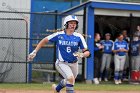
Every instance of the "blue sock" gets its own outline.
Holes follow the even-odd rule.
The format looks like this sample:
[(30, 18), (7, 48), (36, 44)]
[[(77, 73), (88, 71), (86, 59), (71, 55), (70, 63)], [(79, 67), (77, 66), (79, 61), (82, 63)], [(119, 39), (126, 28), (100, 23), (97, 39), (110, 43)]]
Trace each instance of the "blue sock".
[(115, 78), (114, 76), (115, 80), (119, 80), (119, 72), (117, 71), (115, 71)]
[(60, 92), (60, 90), (64, 88), (66, 85), (64, 78), (63, 80), (61, 80), (56, 88), (56, 91), (59, 92)]
[(103, 77), (103, 73), (100, 73), (100, 77), (102, 80)]
[(119, 74), (119, 78), (122, 79), (123, 75), (123, 71), (120, 71)]
[(72, 84), (66, 84), (66, 93), (74, 93), (74, 89)]
[(106, 70), (105, 74), (105, 78), (108, 78), (108, 72)]

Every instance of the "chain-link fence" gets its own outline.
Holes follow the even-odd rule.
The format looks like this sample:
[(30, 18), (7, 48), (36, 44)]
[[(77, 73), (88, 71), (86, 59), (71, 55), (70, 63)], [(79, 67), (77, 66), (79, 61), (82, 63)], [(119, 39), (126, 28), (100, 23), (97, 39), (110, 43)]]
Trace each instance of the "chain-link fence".
[[(60, 76), (59, 75), (55, 69), (56, 53), (56, 47), (54, 43), (50, 43), (50, 42), (42, 47), (37, 54), (33, 62), (29, 63), (27, 61), (27, 57), (30, 52), (32, 52), (39, 42), (40, 40), (49, 35), (53, 33), (54, 29), (59, 29), (63, 28), (63, 17), (67, 15), (57, 13), (57, 11), (50, 13), (39, 13), (17, 12), (12, 12), (0, 11), (0, 65), (0, 82), (48, 82), (58, 80)], [(110, 16), (96, 15), (95, 18), (95, 32), (100, 32), (103, 38), (105, 33), (111, 33), (112, 37), (111, 39), (114, 40), (116, 39), (116, 35), (117, 33), (121, 33), (122, 29), (126, 29), (128, 31), (128, 35), (130, 38), (130, 46), (133, 39), (133, 35), (136, 31), (136, 27), (139, 23), (140, 18), (138, 17), (130, 17)], [(86, 18), (85, 14), (83, 15), (77, 15), (80, 22), (79, 23), (79, 27), (77, 31), (77, 32), (86, 34)], [(79, 74), (77, 78), (77, 80), (83, 80), (85, 76), (85, 60), (80, 58), (79, 63)], [(134, 74), (135, 74), (131, 68), (132, 63), (131, 60), (132, 56), (129, 52), (129, 59), (126, 66), (127, 78), (130, 78), (131, 74), (131, 70), (133, 75)], [(112, 60), (111, 67), (111, 78), (115, 77), (114, 76), (114, 65)], [(131, 52), (132, 48), (130, 47), (130, 53)], [(136, 79), (136, 81), (138, 80), (140, 79)]]
[[(3, 82), (44, 82), (48, 81), (48, 82), (57, 80), (59, 79), (59, 75), (55, 69), (56, 53), (56, 47), (54, 43), (50, 43), (50, 42), (42, 47), (37, 54), (35, 58), (31, 63), (27, 62), (27, 58), (29, 53), (32, 52), (39, 42), (40, 40), (49, 35), (53, 33), (51, 30), (63, 28), (62, 25), (63, 25), (62, 20), (65, 15), (60, 15), (62, 14), (57, 13), (57, 11), (50, 13), (36, 13), (20, 12), (0, 11), (0, 53), (1, 51), (0, 58), (0, 81)], [(77, 80), (80, 80), (84, 78), (83, 72), (84, 74), (84, 64), (81, 59), (79, 62), (79, 72), (80, 72), (78, 77)], [(81, 24), (80, 22), (81, 27), (79, 28), (78, 32), (83, 33), (85, 28), (83, 28), (83, 20)], [(78, 19), (83, 19), (83, 15), (78, 15)]]
[(14, 18), (6, 17), (6, 14), (4, 17), (0, 16), (0, 82), (26, 82), (27, 80), (27, 71), (26, 73), (27, 67), (27, 63), (26, 65), (27, 60), (28, 44), (27, 39), (28, 35), (27, 28), (27, 22), (23, 19), (18, 18)]

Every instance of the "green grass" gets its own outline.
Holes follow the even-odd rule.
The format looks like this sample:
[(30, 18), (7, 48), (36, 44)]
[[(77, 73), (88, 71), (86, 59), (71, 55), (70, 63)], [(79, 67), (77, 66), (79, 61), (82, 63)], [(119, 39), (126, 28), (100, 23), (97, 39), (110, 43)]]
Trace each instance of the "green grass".
[[(95, 91), (140, 91), (140, 85), (132, 85), (128, 84), (116, 85), (112, 83), (106, 84), (95, 85), (93, 84), (77, 83), (75, 85), (75, 89), (77, 90), (81, 90), (86, 91), (84, 90)], [(1, 83), (0, 85), (0, 89), (14, 89), (29, 90), (51, 90), (51, 85), (50, 83), (42, 84), (17, 84), (13, 83), (9, 84), (9, 83), (4, 84), (6, 83)]]
[(140, 86), (138, 85), (123, 84), (122, 85), (108, 84), (102, 84), (98, 85), (92, 84), (76, 84), (75, 89), (77, 90), (81, 90), (85, 91), (83, 90), (96, 91), (140, 91)]

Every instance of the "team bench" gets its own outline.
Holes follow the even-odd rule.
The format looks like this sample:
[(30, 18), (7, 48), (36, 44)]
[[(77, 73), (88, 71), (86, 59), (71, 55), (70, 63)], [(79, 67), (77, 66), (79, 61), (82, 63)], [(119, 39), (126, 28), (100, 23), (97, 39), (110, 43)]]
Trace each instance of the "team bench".
[(51, 76), (51, 74), (58, 72), (56, 70), (52, 70), (42, 69), (32, 69), (32, 71), (43, 72), (44, 72), (48, 73), (47, 78), (47, 82), (50, 82)]

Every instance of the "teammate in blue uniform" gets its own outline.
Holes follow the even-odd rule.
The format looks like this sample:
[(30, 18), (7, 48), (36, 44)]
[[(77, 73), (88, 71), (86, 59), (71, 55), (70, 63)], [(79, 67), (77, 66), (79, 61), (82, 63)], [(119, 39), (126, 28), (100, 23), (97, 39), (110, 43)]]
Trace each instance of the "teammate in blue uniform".
[(115, 71), (115, 77), (114, 75), (115, 83), (116, 84), (118, 84), (123, 83), (121, 81), (123, 73), (125, 61), (126, 59), (126, 53), (128, 52), (129, 48), (128, 47), (128, 43), (127, 42), (123, 40), (123, 35), (121, 34), (118, 35), (118, 40), (114, 42), (113, 47), (112, 49), (115, 55), (114, 56)]
[(140, 57), (139, 50), (140, 40), (137, 39), (140, 38), (135, 36), (133, 39), (133, 41), (131, 43), (131, 53), (132, 59), (131, 57), (132, 70), (136, 70), (139, 71), (140, 69)]
[[(101, 43), (104, 47), (103, 50), (102, 60), (100, 72), (100, 76), (99, 81), (100, 81), (104, 78), (105, 81), (108, 81), (108, 76), (110, 68), (110, 65), (112, 57), (112, 50), (113, 42), (111, 39), (110, 41), (111, 35), (110, 33), (106, 33), (105, 36), (105, 40), (102, 40)], [(103, 73), (105, 69), (105, 75), (104, 76), (106, 77), (103, 77)]]
[[(126, 58), (124, 67), (123, 76), (123, 81), (128, 81), (129, 69), (129, 53), (126, 53)], [(122, 29), (122, 33), (124, 37), (124, 39), (123, 40), (127, 42), (129, 45), (130, 41), (130, 37), (129, 39), (127, 32), (128, 32), (125, 28), (123, 31)]]
[[(72, 15), (68, 15), (64, 20), (65, 31), (57, 32), (44, 38), (45, 39), (41, 40), (33, 52), (29, 55), (28, 59), (31, 60), (36, 56), (36, 54), (41, 47), (50, 41), (52, 42), (56, 42), (57, 48), (58, 57), (56, 62), (55, 65), (57, 70), (64, 78), (64, 79), (60, 81), (60, 83), (56, 86), (54, 83), (52, 86), (54, 93), (60, 93), (60, 90), (65, 87), (66, 87), (66, 93), (74, 93), (74, 89), (75, 79), (77, 77), (78, 71), (78, 66), (77, 57), (88, 57), (90, 55), (90, 51), (89, 53), (88, 48), (84, 38), (80, 33), (75, 32), (75, 31), (78, 27), (78, 24), (79, 22), (76, 16)], [(75, 53), (78, 52), (79, 48), (84, 52), (82, 53)]]
[(134, 35), (133, 40), (131, 43), (131, 52), (130, 50), (131, 54), (131, 68), (132, 66), (131, 75), (131, 81), (133, 81), (137, 84), (139, 84), (140, 72), (140, 56), (139, 49), (140, 51), (139, 45), (140, 47), (140, 42), (139, 37)]

